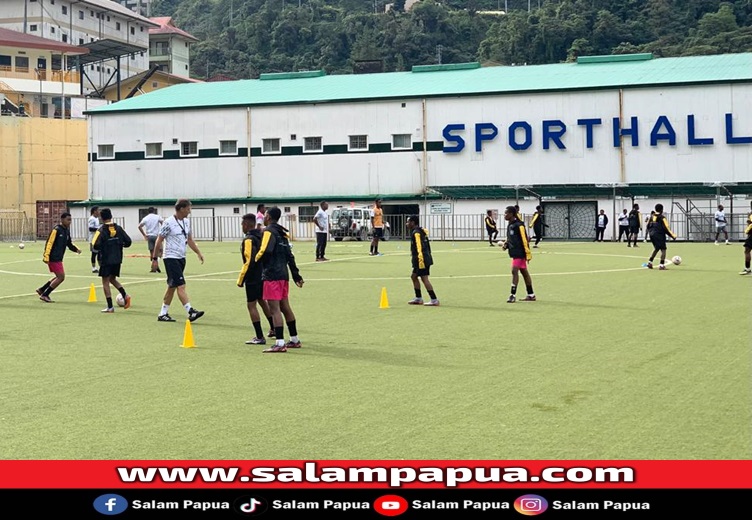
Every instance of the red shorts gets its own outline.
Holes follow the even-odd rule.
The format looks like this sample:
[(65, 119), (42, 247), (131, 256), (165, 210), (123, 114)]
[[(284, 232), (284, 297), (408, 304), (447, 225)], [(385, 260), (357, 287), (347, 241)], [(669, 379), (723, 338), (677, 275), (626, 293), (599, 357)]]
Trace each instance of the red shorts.
[(280, 301), (288, 298), (289, 292), (289, 281), (285, 280), (277, 280), (273, 281), (264, 281), (263, 286), (263, 299), (275, 301)]
[(63, 263), (62, 261), (59, 262), (48, 262), (47, 266), (48, 264), (49, 271), (55, 274), (64, 274), (64, 270)]
[(514, 268), (523, 269), (527, 269), (527, 262), (525, 258), (513, 258), (512, 261), (512, 267)]

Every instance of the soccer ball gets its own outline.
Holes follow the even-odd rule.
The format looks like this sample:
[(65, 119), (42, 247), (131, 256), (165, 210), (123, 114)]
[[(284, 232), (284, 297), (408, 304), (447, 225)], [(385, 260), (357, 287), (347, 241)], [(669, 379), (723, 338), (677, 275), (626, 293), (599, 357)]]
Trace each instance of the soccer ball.
[(116, 302), (119, 307), (124, 307), (125, 305), (125, 301), (121, 293), (116, 296)]
[(672, 263), (676, 265), (680, 265), (682, 261), (681, 257), (677, 255), (678, 256), (675, 256), (671, 259)]
[(23, 249), (25, 248), (25, 244), (23, 243), (19, 243), (18, 246), (19, 249)]
[(504, 240), (498, 240), (497, 242), (497, 246), (502, 247), (503, 247), (506, 241)]

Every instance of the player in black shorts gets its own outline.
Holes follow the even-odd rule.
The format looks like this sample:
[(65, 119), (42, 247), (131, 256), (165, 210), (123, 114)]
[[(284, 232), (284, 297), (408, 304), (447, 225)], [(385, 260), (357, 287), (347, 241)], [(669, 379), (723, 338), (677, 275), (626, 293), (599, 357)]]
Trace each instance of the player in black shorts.
[(255, 336), (244, 343), (255, 345), (262, 345), (266, 343), (262, 329), (260, 315), (256, 305), (260, 306), (272, 329), (274, 328), (271, 314), (267, 303), (263, 298), (262, 264), (255, 262), (255, 257), (261, 245), (262, 231), (256, 227), (256, 216), (250, 213), (242, 216), (242, 228), (245, 235), (241, 245), (241, 254), (243, 265), (237, 283), (238, 287), (245, 287), (247, 307), (255, 332)]
[(654, 250), (648, 261), (647, 266), (649, 269), (653, 269), (653, 261), (660, 250), (660, 261), (659, 270), (666, 270), (665, 261), (667, 251), (666, 238), (668, 234), (674, 241), (677, 237), (670, 229), (667, 218), (663, 214), (663, 204), (656, 204), (654, 213), (651, 217), (650, 222), (648, 226), (651, 240)]
[(751, 261), (752, 259), (752, 213), (748, 218), (746, 223), (747, 225), (745, 230), (746, 238), (744, 243), (745, 267), (739, 274), (742, 275), (752, 275)]

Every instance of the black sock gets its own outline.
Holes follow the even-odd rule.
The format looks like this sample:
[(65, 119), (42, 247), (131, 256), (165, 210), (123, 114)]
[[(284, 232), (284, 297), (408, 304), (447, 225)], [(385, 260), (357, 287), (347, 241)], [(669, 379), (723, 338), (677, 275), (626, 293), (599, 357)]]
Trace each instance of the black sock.
[(432, 300), (438, 299), (437, 298), (435, 292), (436, 291), (431, 290), (427, 292)]
[(512, 285), (511, 288), (511, 295), (516, 295), (517, 290), (517, 286), (516, 285)]
[(50, 287), (51, 281), (47, 281), (43, 286), (39, 288), (39, 290), (42, 294), (43, 293)]
[(109, 308), (113, 308), (113, 304), (112, 297), (107, 297), (106, 299), (107, 303), (107, 307)]
[(284, 338), (284, 330), (282, 326), (278, 327), (274, 327), (275, 331), (275, 338), (278, 340), (283, 340)]
[(272, 316), (268, 316), (266, 317), (270, 326), (270, 329), (275, 329), (275, 328)]
[(263, 333), (260, 321), (256, 321), (252, 322), (255, 332), (255, 337), (259, 338), (263, 338)]
[(46, 286), (48, 287), (43, 291), (43, 295), (45, 296), (49, 296), (52, 292), (54, 290), (51, 286), (51, 284)]
[(124, 287), (125, 286), (121, 286), (118, 290), (119, 292), (122, 296), (125, 299), (127, 295), (126, 291)]
[(287, 322), (287, 324), (288, 330), (291, 336), (297, 336), (296, 320), (294, 320)]
[(745, 260), (745, 267), (748, 269), (750, 269), (750, 262), (749, 260)]
[(421, 289), (417, 288), (418, 289), (414, 289), (416, 299), (417, 298), (422, 298), (422, 296)]
[(526, 290), (528, 295), (534, 295), (533, 286), (531, 285), (526, 285)]

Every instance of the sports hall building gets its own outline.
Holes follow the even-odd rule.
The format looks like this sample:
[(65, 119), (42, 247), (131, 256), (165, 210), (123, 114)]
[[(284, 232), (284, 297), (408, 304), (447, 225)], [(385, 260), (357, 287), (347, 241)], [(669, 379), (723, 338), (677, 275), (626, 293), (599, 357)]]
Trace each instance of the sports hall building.
[(240, 238), (239, 215), (254, 210), (258, 202), (283, 207), (286, 222), (300, 238), (313, 235), (311, 218), (320, 200), (329, 200), (330, 208), (366, 205), (381, 197), (394, 232), (400, 230), (402, 214), (419, 213), (435, 239), (481, 239), (484, 213), (517, 203), (528, 218), (539, 203), (546, 209), (549, 239), (592, 239), (596, 213), (603, 208), (610, 219), (607, 238), (611, 235), (617, 214), (636, 201), (646, 215), (657, 201), (663, 203), (681, 239), (707, 240), (713, 229), (712, 215), (719, 201), (730, 215), (733, 238), (740, 238), (752, 195), (752, 53), (698, 57), (657, 58), (650, 54), (581, 57), (574, 63), (531, 66), (482, 67), (477, 63), (417, 66), (408, 72), (328, 76), (322, 71), (262, 74), (259, 79), (177, 85), (89, 111), (89, 200), (77, 202), (82, 217), (89, 205), (113, 206), (134, 237), (139, 217), (148, 206), (157, 206), (162, 215), (171, 215), (173, 201), (182, 196), (193, 200), (199, 239)]

